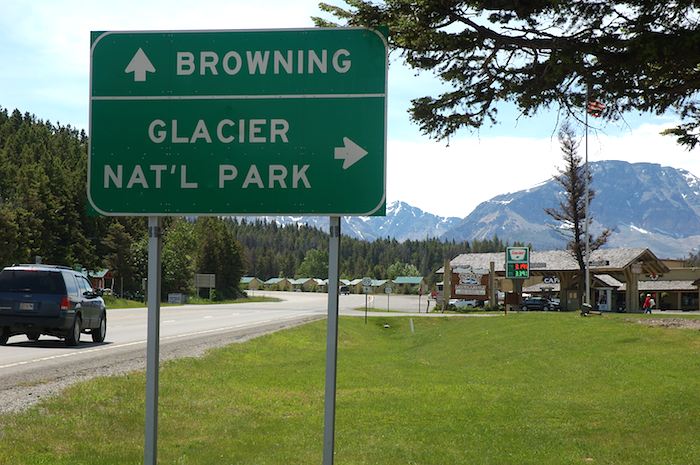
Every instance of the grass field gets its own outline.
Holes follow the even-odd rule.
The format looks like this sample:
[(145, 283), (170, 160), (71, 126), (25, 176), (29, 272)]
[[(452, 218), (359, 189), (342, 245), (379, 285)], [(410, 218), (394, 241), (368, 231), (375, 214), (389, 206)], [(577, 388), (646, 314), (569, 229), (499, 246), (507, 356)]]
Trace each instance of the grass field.
[[(361, 318), (340, 319), (335, 463), (339, 465), (477, 464), (512, 465), (574, 464), (687, 465), (700, 464), (700, 332), (691, 330), (650, 327), (629, 321), (643, 318), (626, 314), (583, 319), (575, 314), (531, 312), (484, 318), (414, 318), (415, 333), (411, 333), (408, 318), (371, 318), (367, 326)], [(204, 357), (164, 363), (161, 370), (159, 457), (160, 464), (308, 465), (321, 463), (325, 342), (325, 322), (318, 322), (211, 352)], [(22, 414), (0, 417), (0, 464), (126, 465), (143, 463), (144, 374), (139, 373), (82, 383)]]

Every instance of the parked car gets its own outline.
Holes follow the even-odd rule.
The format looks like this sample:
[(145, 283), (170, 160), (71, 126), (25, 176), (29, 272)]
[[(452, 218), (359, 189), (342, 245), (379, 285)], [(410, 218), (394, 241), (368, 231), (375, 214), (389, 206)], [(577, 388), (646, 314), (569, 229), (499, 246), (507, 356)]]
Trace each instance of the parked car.
[(342, 295), (348, 295), (350, 294), (350, 290), (349, 286), (343, 285), (339, 287), (339, 294)]
[(520, 306), (521, 310), (542, 310), (547, 311), (551, 309), (554, 309), (554, 305), (550, 301), (550, 300), (544, 297), (540, 297), (532, 296), (534, 297), (529, 297), (523, 300)]
[(457, 308), (474, 308), (478, 307), (483, 306), (483, 302), (475, 299), (450, 299), (449, 304)]
[(4, 268), (0, 273), (0, 345), (5, 345), (10, 337), (24, 333), (30, 341), (36, 341), (44, 334), (62, 338), (68, 346), (78, 345), (81, 333), (91, 334), (93, 342), (101, 342), (105, 340), (107, 325), (106, 307), (99, 291), (93, 290), (89, 280), (81, 273), (67, 267), (50, 265), (15, 265)]

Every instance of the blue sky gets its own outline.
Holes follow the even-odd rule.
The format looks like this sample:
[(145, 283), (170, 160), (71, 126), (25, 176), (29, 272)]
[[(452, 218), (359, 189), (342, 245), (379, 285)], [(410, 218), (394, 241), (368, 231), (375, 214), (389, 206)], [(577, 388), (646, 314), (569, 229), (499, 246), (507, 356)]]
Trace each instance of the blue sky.
[[(294, 28), (313, 27), (310, 17), (321, 13), (315, 0), (250, 2), (246, 0), (150, 1), (132, 1), (21, 0), (5, 3), (0, 18), (0, 106), (32, 113), (40, 118), (88, 130), (90, 30), (156, 30)], [(404, 67), (396, 53), (390, 56), (387, 146), (387, 201), (401, 200), (434, 214), (464, 217), (479, 203), (499, 194), (525, 189), (551, 178), (562, 162), (556, 137), (556, 113), (544, 112), (528, 118), (518, 118), (513, 109), (504, 106), (500, 110), (501, 120), (497, 126), (483, 128), (476, 133), (464, 130), (447, 141), (436, 142), (421, 134), (417, 126), (409, 122), (407, 111), (411, 99), (439, 92), (440, 84), (431, 75), (415, 76), (414, 71)], [(687, 170), (700, 176), (700, 153), (684, 151), (671, 138), (658, 135), (659, 131), (675, 122), (673, 116), (635, 115), (627, 115), (624, 122), (602, 124), (595, 119), (589, 142), (589, 160), (617, 159), (632, 162), (652, 162)]]

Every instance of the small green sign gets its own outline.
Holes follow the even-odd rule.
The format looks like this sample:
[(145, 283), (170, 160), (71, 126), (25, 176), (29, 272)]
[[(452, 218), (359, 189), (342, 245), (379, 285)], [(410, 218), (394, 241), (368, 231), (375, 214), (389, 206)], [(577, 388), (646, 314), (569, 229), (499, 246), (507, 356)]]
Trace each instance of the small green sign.
[(505, 263), (506, 273), (506, 278), (511, 279), (525, 279), (529, 278), (530, 253), (528, 247), (508, 247), (506, 250), (506, 259)]
[(345, 215), (385, 214), (386, 95), (387, 45), (385, 37), (373, 30), (361, 28), (319, 29), (250, 31), (107, 32), (92, 34), (91, 54), (90, 142), (88, 168), (88, 196), (93, 207), (103, 215), (270, 214)]

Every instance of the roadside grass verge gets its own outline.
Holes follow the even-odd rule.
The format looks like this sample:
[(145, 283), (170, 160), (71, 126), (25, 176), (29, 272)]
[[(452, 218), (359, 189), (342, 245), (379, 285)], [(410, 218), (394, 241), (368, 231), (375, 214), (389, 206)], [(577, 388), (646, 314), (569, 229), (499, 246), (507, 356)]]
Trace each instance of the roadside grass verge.
[[(626, 321), (629, 315), (585, 319), (570, 313), (523, 313), (491, 318), (414, 318), (415, 334), (410, 331), (409, 319), (372, 317), (367, 325), (362, 318), (341, 318), (339, 328), (338, 376), (335, 463), (339, 465), (475, 464), (504, 465), (546, 464), (685, 465), (700, 463), (700, 446), (696, 438), (700, 427), (700, 335), (699, 331), (650, 327)], [(317, 322), (209, 352), (205, 357), (164, 362), (160, 375), (159, 464), (307, 465), (321, 463), (326, 322)], [(142, 463), (145, 382), (143, 372), (81, 383), (21, 414), (0, 417), (0, 464), (128, 465)]]
[(108, 310), (120, 308), (141, 308), (146, 306), (145, 302), (127, 299), (118, 297), (114, 295), (103, 295), (103, 299)]
[[(230, 304), (246, 303), (265, 302), (278, 302), (282, 300), (276, 297), (256, 296), (243, 298), (215, 301), (196, 297), (189, 299), (187, 305)], [(115, 309), (134, 308), (144, 308), (147, 304), (141, 301), (137, 301), (119, 298), (114, 296), (103, 296), (106, 305), (109, 310)], [(161, 306), (174, 306), (180, 304), (170, 304), (166, 302), (161, 302)]]

